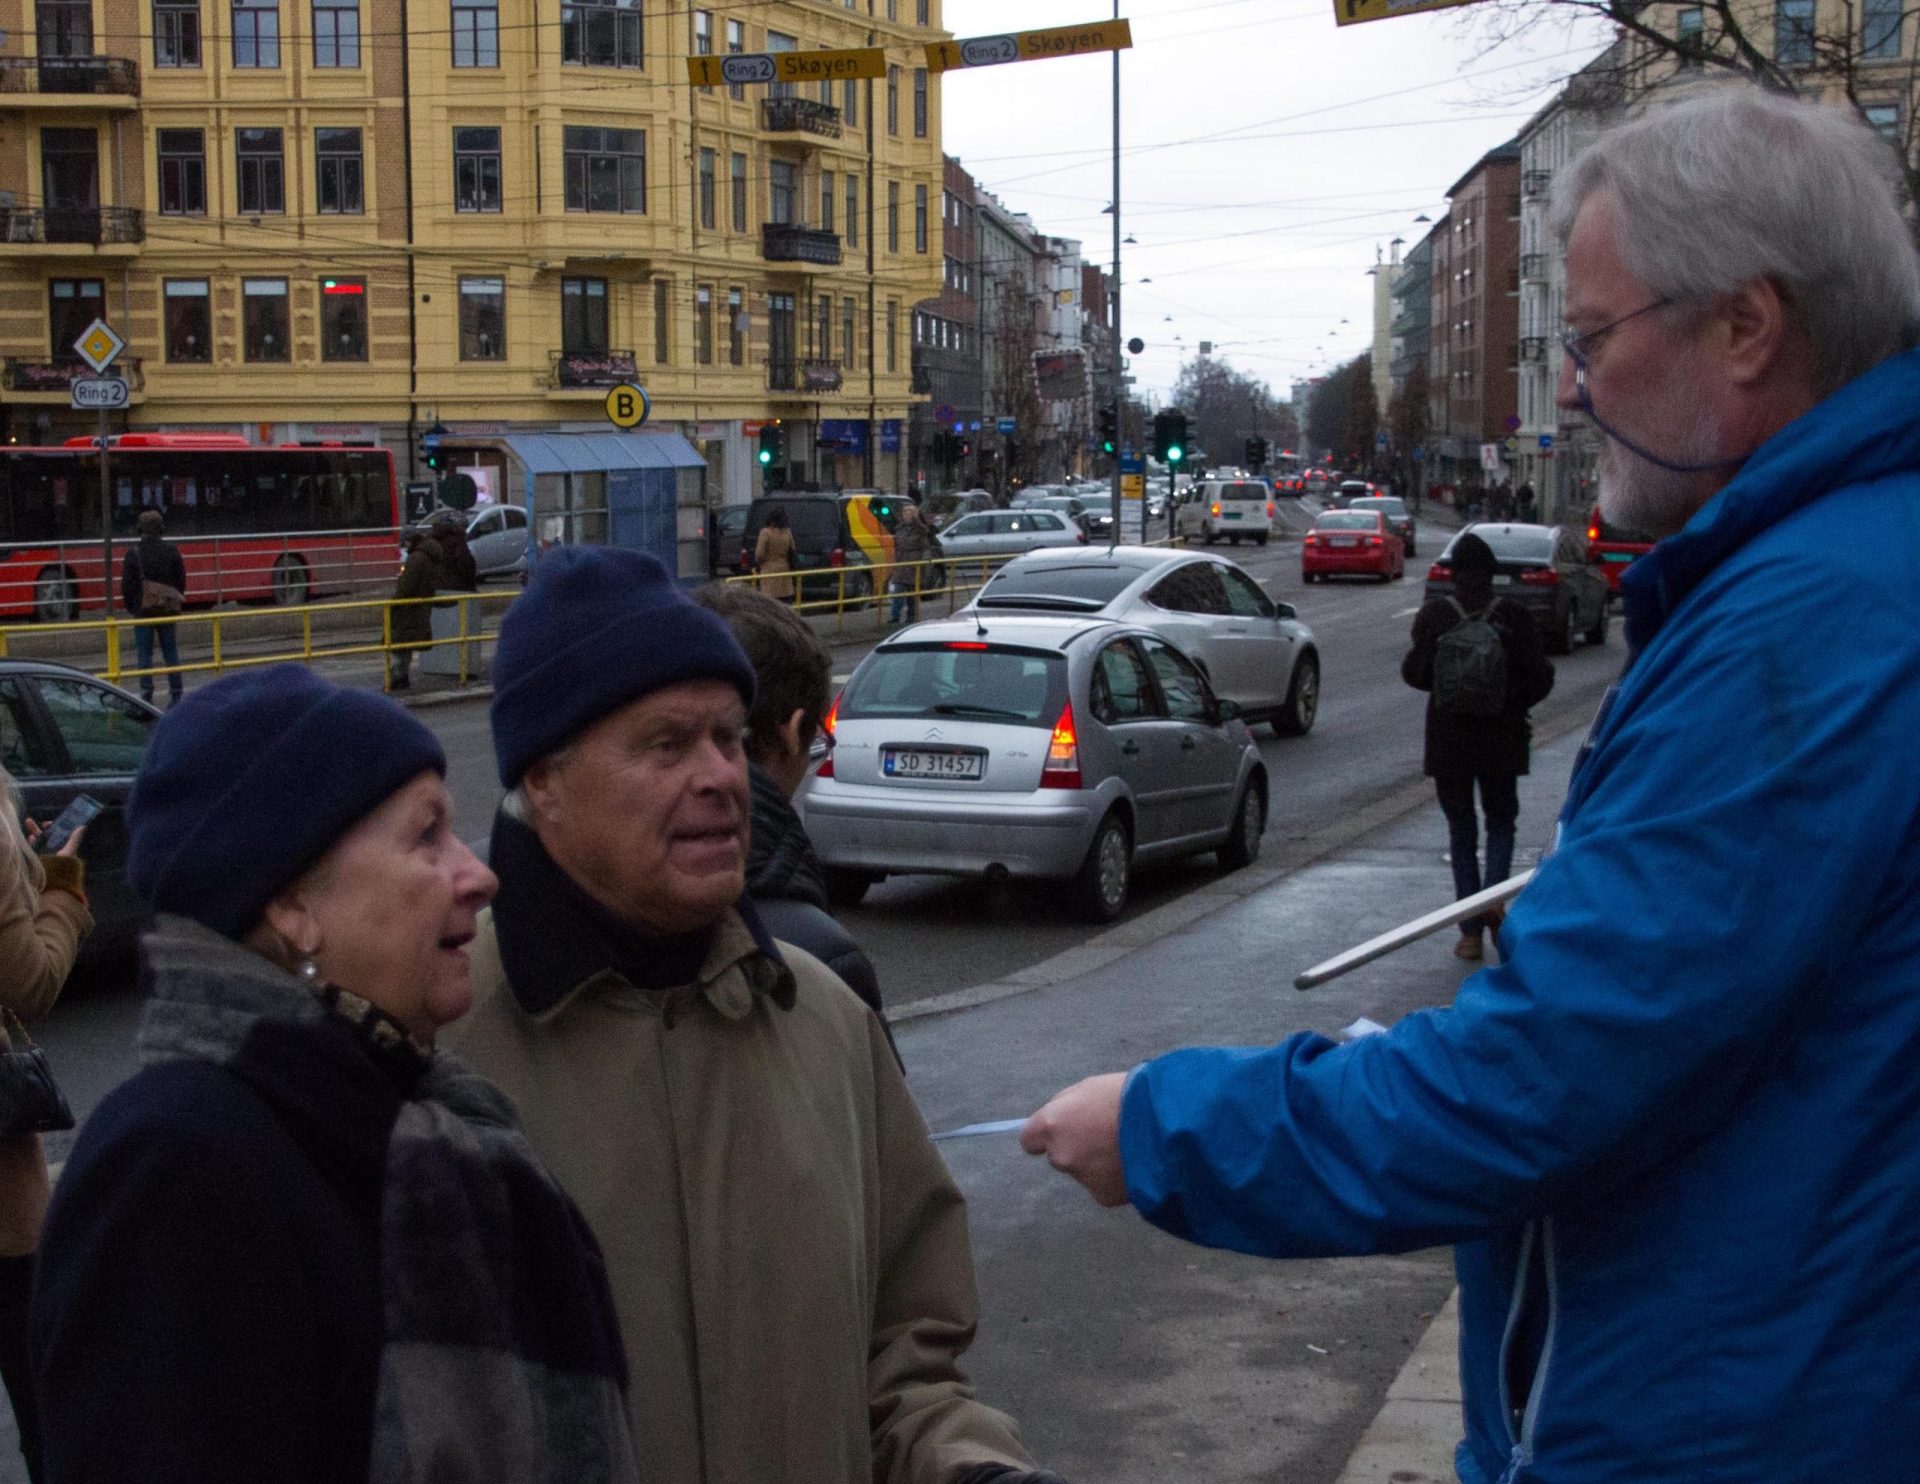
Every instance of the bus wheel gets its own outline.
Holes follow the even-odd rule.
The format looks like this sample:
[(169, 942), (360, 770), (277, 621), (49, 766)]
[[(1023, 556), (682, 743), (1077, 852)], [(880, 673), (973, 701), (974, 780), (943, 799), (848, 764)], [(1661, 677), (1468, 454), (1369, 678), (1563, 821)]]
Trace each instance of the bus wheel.
[(277, 560), (272, 571), (272, 591), (274, 603), (279, 606), (292, 606), (305, 603), (309, 595), (309, 576), (305, 564), (298, 557), (284, 556)]
[(48, 567), (41, 571), (35, 582), (34, 613), (37, 621), (45, 623), (70, 622), (77, 617), (77, 591), (72, 571), (64, 567)]

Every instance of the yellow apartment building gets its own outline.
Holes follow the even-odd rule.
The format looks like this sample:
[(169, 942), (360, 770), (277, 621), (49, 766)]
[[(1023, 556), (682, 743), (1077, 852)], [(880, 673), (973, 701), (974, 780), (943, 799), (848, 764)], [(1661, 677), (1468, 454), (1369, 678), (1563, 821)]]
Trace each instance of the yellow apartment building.
[[(74, 338), (98, 315), (124, 335), (131, 404), (117, 428), (238, 432), (254, 441), (378, 441), (415, 477), (422, 435), (433, 429), (447, 464), (495, 469), (506, 484), (515, 434), (577, 435), (586, 465), (611, 431), (602, 407), (610, 384), (639, 382), (652, 404), (639, 438), (679, 435), (698, 453), (709, 503), (739, 502), (758, 492), (757, 429), (781, 421), (793, 483), (902, 485), (911, 383), (911, 305), (941, 291), (939, 77), (926, 72), (923, 46), (942, 37), (938, 0), (765, 0), (706, 8), (684, 0), (0, 0), (0, 438), (39, 444), (93, 431), (93, 414), (68, 410)], [(686, 81), (689, 54), (873, 46), (887, 50), (888, 75), (875, 81), (699, 89)]]

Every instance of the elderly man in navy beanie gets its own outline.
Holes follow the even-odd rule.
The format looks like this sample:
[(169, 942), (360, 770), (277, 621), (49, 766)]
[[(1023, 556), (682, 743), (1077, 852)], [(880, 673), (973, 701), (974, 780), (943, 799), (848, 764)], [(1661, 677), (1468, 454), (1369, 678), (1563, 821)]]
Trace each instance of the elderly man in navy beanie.
[(519, 1103), (532, 1144), (580, 1206), (605, 1252), (631, 1376), (632, 1427), (648, 1477), (697, 1484), (1039, 1484), (1011, 1420), (975, 1399), (957, 1362), (973, 1336), (977, 1304), (964, 1203), (927, 1136), (877, 1017), (814, 957), (769, 937), (744, 895), (750, 803), (744, 732), (755, 672), (722, 619), (688, 600), (659, 562), (634, 552), (572, 547), (545, 554), (503, 624), (494, 665), (493, 733), (505, 798), (491, 848), (501, 890), (472, 950), (477, 1004), (452, 1041)]

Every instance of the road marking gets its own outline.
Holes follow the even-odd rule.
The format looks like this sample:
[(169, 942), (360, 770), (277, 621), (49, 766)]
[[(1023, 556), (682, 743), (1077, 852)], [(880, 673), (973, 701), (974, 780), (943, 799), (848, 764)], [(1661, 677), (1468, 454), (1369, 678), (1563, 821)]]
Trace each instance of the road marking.
[(1421, 610), (1418, 606), (1401, 610), (1391, 615), (1396, 618), (1401, 618), (1415, 615)]

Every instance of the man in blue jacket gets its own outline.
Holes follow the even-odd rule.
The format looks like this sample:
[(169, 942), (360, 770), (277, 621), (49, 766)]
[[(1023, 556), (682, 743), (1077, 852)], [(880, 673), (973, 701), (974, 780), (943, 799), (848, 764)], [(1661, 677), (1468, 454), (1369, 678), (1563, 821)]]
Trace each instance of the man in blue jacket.
[(1028, 1122), (1023, 1145), (1177, 1236), (1250, 1253), (1295, 1257), (1458, 1245), (1466, 1435), (1457, 1458), (1464, 1484), (1815, 1484), (1910, 1484), (1920, 1473), (1920, 624), (1920, 264), (1896, 203), (1888, 148), (1845, 111), (1729, 87), (1654, 111), (1605, 135), (1555, 183), (1557, 226), (1568, 238), (1563, 407), (1584, 409), (1607, 437), (1601, 472), (1605, 518), (1666, 536), (1623, 581), (1632, 662), (1575, 771), (1553, 852), (1510, 912), (1501, 964), (1468, 980), (1453, 1003), (1344, 1046), (1305, 1034), (1265, 1050), (1184, 1050), (1066, 1090)]

